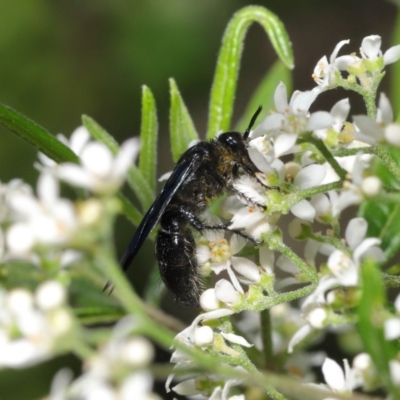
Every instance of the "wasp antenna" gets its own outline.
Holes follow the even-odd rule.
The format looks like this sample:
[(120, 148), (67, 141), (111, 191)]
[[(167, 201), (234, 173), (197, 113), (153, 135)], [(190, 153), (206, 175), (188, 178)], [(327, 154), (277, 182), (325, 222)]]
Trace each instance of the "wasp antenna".
[(261, 104), (256, 111), (251, 119), (248, 127), (244, 133), (243, 138), (244, 136), (244, 140), (247, 140), (249, 136), (251, 130), (256, 120), (262, 109), (262, 108)]

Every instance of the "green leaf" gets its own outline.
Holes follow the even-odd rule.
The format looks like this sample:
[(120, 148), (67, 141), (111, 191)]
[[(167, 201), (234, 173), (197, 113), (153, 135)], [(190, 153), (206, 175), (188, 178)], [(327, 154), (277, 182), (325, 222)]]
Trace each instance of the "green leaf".
[(153, 203), (154, 199), (154, 195), (148, 183), (137, 166), (133, 165), (129, 169), (127, 177), (127, 182), (129, 186), (138, 199), (141, 205), (142, 211), (147, 211)]
[(269, 114), (271, 110), (275, 108), (274, 99), (274, 93), (279, 82), (283, 82), (286, 86), (288, 93), (291, 93), (292, 89), (292, 75), (285, 65), (279, 60), (277, 60), (264, 77), (250, 100), (246, 109), (239, 121), (236, 127), (236, 131), (243, 132), (247, 128), (251, 118), (253, 116), (259, 105), (263, 105), (263, 110), (257, 120), (261, 121)]
[[(129, 169), (127, 177), (127, 183), (138, 199), (142, 207), (142, 209), (146, 211), (151, 205), (154, 199), (154, 195), (152, 190), (145, 178), (137, 166), (133, 165)], [(83, 123), (93, 138), (105, 144), (114, 155), (119, 151), (119, 145), (111, 135), (95, 121), (91, 118), (84, 115), (82, 118)]]
[[(392, 258), (400, 249), (400, 204), (393, 202), (379, 202), (372, 200), (361, 204), (358, 215), (368, 220), (368, 230), (367, 235), (370, 237), (379, 237), (382, 241), (381, 246), (388, 260)], [(395, 189), (400, 189), (400, 184), (390, 171), (377, 158), (373, 167), (373, 172), (382, 182), (387, 187), (391, 187)], [(400, 165), (400, 153), (398, 149), (392, 147), (386, 146), (386, 150), (397, 164)]]
[(82, 122), (89, 132), (93, 139), (94, 139), (105, 144), (107, 147), (114, 155), (118, 153), (119, 149), (119, 145), (115, 139), (101, 126), (93, 119), (86, 115), (82, 115)]
[(121, 193), (119, 193), (118, 198), (120, 201), (122, 205), (122, 211), (125, 217), (133, 223), (133, 225), (138, 226), (142, 220), (143, 216), (131, 202)]
[(274, 48), (282, 62), (289, 68), (293, 68), (293, 57), (290, 40), (286, 31), (282, 23), (277, 16), (264, 7), (254, 6), (248, 6), (238, 11), (233, 17), (228, 25), (223, 38), (213, 82), (209, 110), (209, 117), (207, 135), (208, 139), (212, 138), (218, 131), (229, 131), (233, 108), (234, 98), (236, 89), (241, 56), (243, 48), (243, 42), (249, 26), (254, 22), (258, 22), (265, 30)]
[(35, 148), (58, 163), (63, 162), (72, 162), (77, 163), (79, 160), (72, 150), (70, 149), (53, 136), (44, 128), (20, 113), (7, 106), (0, 104), (0, 124), (14, 133), (19, 137), (27, 142)]
[(154, 195), (156, 187), (157, 148), (158, 126), (156, 106), (153, 94), (148, 87), (144, 86), (142, 88), (142, 104), (141, 127), (140, 131), (141, 147), (139, 161), (139, 168), (145, 180), (146, 180)]
[(381, 273), (376, 264), (369, 259), (363, 263), (361, 270), (361, 276), (362, 294), (360, 303), (358, 309), (358, 319), (357, 328), (366, 351), (369, 353), (379, 373), (381, 381), (394, 396), (394, 398), (398, 398), (399, 393), (397, 388), (391, 382), (389, 366), (389, 361), (394, 359), (396, 355), (396, 350), (393, 343), (385, 339), (384, 332), (384, 324), (386, 312), (385, 308), (386, 302), (386, 292)]
[(377, 237), (381, 239), (381, 246), (387, 260), (391, 259), (398, 251), (400, 247), (400, 234), (399, 230), (400, 212), (400, 203), (391, 203), (369, 201), (364, 203), (360, 206), (359, 215), (367, 220), (368, 224), (368, 228), (367, 237)]
[(179, 158), (187, 149), (190, 142), (194, 140), (198, 140), (199, 136), (196, 130), (192, 120), (182, 98), (176, 83), (174, 79), (169, 78), (171, 104), (170, 111), (170, 138), (173, 161), (176, 162)]
[(166, 290), (165, 285), (160, 284), (160, 274), (157, 266), (153, 266), (150, 273), (144, 292), (143, 297), (147, 303), (152, 305), (156, 307), (160, 306), (161, 302)]

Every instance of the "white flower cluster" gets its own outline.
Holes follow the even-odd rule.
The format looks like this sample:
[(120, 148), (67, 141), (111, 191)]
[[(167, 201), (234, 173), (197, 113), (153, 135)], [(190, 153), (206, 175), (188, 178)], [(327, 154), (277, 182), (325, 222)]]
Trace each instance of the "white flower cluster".
[(69, 140), (62, 135), (58, 135), (58, 139), (67, 146), (79, 157), (81, 164), (67, 163), (57, 164), (52, 160), (46, 156), (40, 153), (39, 158), (42, 164), (37, 167), (43, 169), (53, 174), (58, 178), (74, 186), (87, 189), (96, 194), (103, 195), (115, 193), (121, 186), (125, 179), (129, 168), (137, 157), (140, 146), (137, 138), (132, 138), (123, 143), (117, 155), (113, 155), (110, 149), (103, 143), (90, 140), (90, 135), (86, 128), (82, 126), (74, 131)]
[[(82, 187), (101, 195), (114, 193), (121, 186), (129, 168), (138, 153), (139, 145), (136, 139), (125, 143), (115, 158), (104, 144), (97, 142), (90, 141), (88, 132), (85, 127), (80, 127), (72, 134), (70, 142), (62, 136), (58, 137), (81, 157), (82, 166), (66, 163), (58, 165), (43, 154), (39, 153), (39, 158), (42, 164), (36, 166), (42, 171), (37, 184), (37, 196), (30, 186), (17, 179), (13, 180), (7, 184), (0, 184), (0, 256), (3, 261), (18, 259), (38, 263), (38, 249), (43, 247), (60, 248), (78, 243), (82, 229), (96, 222), (102, 213), (101, 204), (95, 200), (87, 202), (78, 206), (70, 200), (60, 196), (59, 179), (65, 180), (75, 186)], [(61, 255), (61, 264), (65, 264), (75, 259), (77, 254), (69, 250)]]
[[(309, 112), (309, 108), (322, 91), (339, 86), (349, 89), (355, 85), (366, 93), (379, 78), (385, 65), (400, 59), (400, 46), (395, 46), (382, 55), (379, 36), (369, 36), (363, 40), (359, 57), (353, 54), (338, 57), (338, 52), (347, 41), (339, 42), (328, 62), (325, 56), (319, 61), (313, 75), (318, 86), (307, 92), (295, 91), (288, 102), (285, 84), (280, 83), (275, 92), (275, 111), (265, 118), (252, 132), (249, 153), (252, 160), (261, 172), (256, 182), (247, 177), (240, 178), (235, 184), (235, 190), (241, 195), (228, 198), (222, 206), (224, 218), (230, 220), (229, 230), (242, 232), (242, 236), (221, 231), (206, 231), (198, 241), (197, 258), (203, 275), (216, 274), (219, 278), (213, 287), (204, 291), (199, 299), (203, 312), (190, 326), (175, 338), (188, 346), (225, 354), (227, 342), (246, 347), (252, 346), (244, 337), (253, 339), (252, 343), (260, 345), (258, 327), (246, 317), (236, 325), (242, 331), (240, 336), (227, 329), (226, 316), (245, 310), (257, 310), (258, 304), (280, 304), (273, 299), (284, 298), (287, 286), (315, 282), (315, 289), (302, 301), (301, 316), (288, 310), (287, 318), (295, 320), (290, 339), (284, 336), (284, 342), (289, 353), (311, 333), (316, 331), (323, 332), (332, 326), (345, 325), (349, 322), (334, 307), (347, 307), (336, 288), (358, 288), (362, 259), (369, 258), (379, 263), (385, 261), (380, 239), (367, 237), (368, 222), (363, 218), (354, 218), (349, 221), (344, 235), (340, 234), (339, 218), (343, 210), (379, 195), (383, 187), (379, 178), (372, 173), (370, 147), (381, 144), (400, 145), (400, 124), (394, 122), (393, 113), (388, 97), (381, 93), (375, 114), (353, 116), (349, 122), (350, 106), (348, 99), (339, 100), (330, 111)], [(369, 389), (376, 386), (376, 379), (371, 378), (372, 362), (362, 368), (355, 366), (351, 373), (346, 360), (346, 375), (333, 360), (326, 359), (323, 369), (329, 388), (333, 391), (347, 393), (360, 386)], [(278, 224), (282, 216), (290, 212), (295, 217), (289, 224), (289, 234), (293, 239), (307, 240), (304, 252), (305, 263), (291, 253), (284, 252), (276, 261), (273, 249), (282, 252), (282, 247), (276, 245), (276, 235), (280, 236)], [(202, 393), (200, 375), (186, 378), (172, 389), (180, 394), (200, 394), (211, 396), (210, 383)], [(177, 349), (170, 360), (180, 366), (190, 365), (190, 359), (181, 349)], [(397, 317), (387, 322), (390, 338), (399, 337), (400, 323)], [(256, 252), (245, 246), (250, 242), (241, 236), (265, 245)], [(330, 225), (325, 234), (314, 231), (314, 223)], [(241, 365), (241, 354), (231, 355), (231, 366)], [(315, 363), (309, 361), (301, 374), (305, 378)], [(289, 362), (300, 355), (297, 349), (287, 364), (287, 371), (294, 370)], [(214, 382), (215, 390), (223, 390), (219, 383)], [(275, 338), (274, 351), (278, 352)], [(216, 219), (207, 215), (208, 220)]]
[(95, 400), (99, 399), (106, 400), (129, 400), (133, 398), (143, 400), (159, 400), (158, 396), (152, 392), (153, 382), (153, 377), (148, 367), (154, 356), (154, 348), (147, 339), (132, 334), (138, 326), (134, 319), (127, 317), (118, 322), (113, 329), (112, 337), (84, 364), (84, 373), (73, 381), (71, 371), (64, 369), (59, 371), (54, 377), (49, 398), (51, 400), (66, 400), (70, 399)]
[[(29, 185), (17, 179), (0, 184), (0, 249), (1, 273), (4, 284), (0, 291), (0, 368), (22, 368), (33, 365), (86, 344), (72, 310), (67, 304), (66, 287), (70, 282), (74, 272), (66, 267), (78, 266), (79, 262), (85, 263), (85, 254), (102, 235), (108, 234), (102, 226), (103, 220), (116, 214), (114, 209), (107, 211), (107, 201), (120, 187), (139, 149), (139, 144), (135, 139), (123, 144), (118, 154), (114, 157), (104, 144), (90, 141), (88, 131), (82, 127), (74, 132), (70, 141), (59, 135), (60, 140), (71, 148), (80, 158), (82, 165), (58, 164), (42, 154), (38, 154), (41, 164), (36, 165), (41, 172), (35, 192)], [(109, 345), (116, 348), (105, 347), (79, 382), (74, 384), (86, 399), (103, 398), (94, 396), (91, 387), (99, 389), (96, 381), (107, 380), (106, 375), (112, 371), (112, 356), (118, 358), (115, 363), (137, 367), (148, 363), (152, 357), (153, 348), (144, 338), (131, 339), (114, 337)], [(147, 398), (151, 400), (152, 378), (148, 370), (129, 375), (120, 387), (121, 398), (127, 399), (142, 386), (142, 392), (148, 394)], [(86, 188), (99, 196), (75, 202), (60, 195), (60, 178), (76, 186)], [(62, 372), (57, 380), (56, 388), (63, 386), (69, 373)], [(25, 287), (38, 284), (34, 293)], [(53, 395), (58, 399), (63, 397)]]
[(66, 290), (58, 281), (46, 281), (39, 286), (34, 293), (22, 288), (8, 291), (0, 290), (0, 368), (22, 368), (36, 364), (54, 356), (60, 352), (69, 350), (73, 348), (76, 328), (72, 312), (66, 305)]

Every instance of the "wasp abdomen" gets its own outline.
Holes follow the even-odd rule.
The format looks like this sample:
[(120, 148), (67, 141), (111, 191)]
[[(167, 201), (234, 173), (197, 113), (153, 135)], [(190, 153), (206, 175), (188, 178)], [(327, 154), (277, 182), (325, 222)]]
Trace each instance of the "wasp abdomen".
[(192, 231), (189, 227), (176, 226), (176, 221), (172, 220), (169, 224), (162, 224), (157, 236), (156, 247), (156, 255), (159, 262), (160, 275), (166, 286), (176, 295), (175, 299), (184, 304), (190, 306), (197, 306), (199, 296), (200, 282), (197, 270), (197, 262), (195, 252), (195, 243)]

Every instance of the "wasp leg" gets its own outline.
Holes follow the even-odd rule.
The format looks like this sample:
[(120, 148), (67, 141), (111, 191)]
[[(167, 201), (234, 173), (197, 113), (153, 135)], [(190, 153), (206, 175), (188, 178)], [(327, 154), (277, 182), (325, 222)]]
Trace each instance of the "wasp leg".
[(201, 232), (205, 230), (222, 230), (231, 232), (257, 244), (261, 244), (255, 240), (255, 239), (239, 230), (229, 228), (229, 225), (225, 224), (209, 225), (205, 224), (194, 214), (186, 209), (182, 208), (179, 210), (181, 214), (197, 231)]
[(246, 203), (259, 208), (263, 210), (264, 212), (267, 208), (266, 204), (258, 203), (245, 195), (245, 194), (233, 188), (233, 192), (239, 197), (243, 199)]

